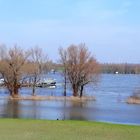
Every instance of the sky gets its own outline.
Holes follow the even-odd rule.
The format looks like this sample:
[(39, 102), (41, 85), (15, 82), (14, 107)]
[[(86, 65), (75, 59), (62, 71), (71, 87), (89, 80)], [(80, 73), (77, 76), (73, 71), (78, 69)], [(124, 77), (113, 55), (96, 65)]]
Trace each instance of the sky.
[(0, 44), (4, 44), (10, 48), (16, 44), (21, 47), (26, 49), (31, 47), (38, 46), (43, 48), (44, 52), (48, 52), (47, 53), (51, 60), (57, 61), (59, 59), (58, 50), (60, 46), (65, 48), (73, 44), (77, 45), (81, 43), (85, 43), (89, 50), (96, 58), (99, 62), (104, 63), (140, 63), (140, 0), (0, 0)]

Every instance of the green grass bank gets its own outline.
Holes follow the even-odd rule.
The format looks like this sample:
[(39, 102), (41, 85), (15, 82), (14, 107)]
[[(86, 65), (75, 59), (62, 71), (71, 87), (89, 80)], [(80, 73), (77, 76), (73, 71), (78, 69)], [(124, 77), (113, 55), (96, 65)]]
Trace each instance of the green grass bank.
[(140, 140), (140, 126), (122, 125), (114, 124), (102, 123), (86, 121), (53, 121), (43, 120), (13, 119), (0, 119), (0, 140)]

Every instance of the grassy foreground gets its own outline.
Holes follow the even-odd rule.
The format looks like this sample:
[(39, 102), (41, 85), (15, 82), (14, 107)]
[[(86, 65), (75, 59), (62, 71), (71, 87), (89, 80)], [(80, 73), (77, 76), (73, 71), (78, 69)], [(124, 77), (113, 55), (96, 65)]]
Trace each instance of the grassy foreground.
[(16, 119), (0, 119), (0, 140), (140, 140), (140, 126), (119, 125), (110, 124), (84, 121), (56, 121), (40, 120), (36, 120)]

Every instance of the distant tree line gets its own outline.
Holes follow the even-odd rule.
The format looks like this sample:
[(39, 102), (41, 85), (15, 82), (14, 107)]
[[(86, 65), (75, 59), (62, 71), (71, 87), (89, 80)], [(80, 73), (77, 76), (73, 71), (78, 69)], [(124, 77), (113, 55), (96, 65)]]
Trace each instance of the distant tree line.
[(126, 63), (118, 64), (110, 63), (106, 63), (104, 64), (100, 64), (101, 68), (101, 73), (109, 73), (113, 74), (117, 73), (124, 74), (140, 74), (140, 64), (132, 64)]
[[(113, 74), (119, 73), (120, 74), (140, 74), (140, 64), (134, 64), (124, 63), (120, 64), (112, 63), (107, 63), (103, 64), (99, 63), (101, 64), (97, 64), (100, 65), (100, 73)], [(53, 68), (57, 70), (58, 71), (63, 71), (64, 69), (63, 65), (59, 63), (55, 64), (57, 63), (53, 63)]]

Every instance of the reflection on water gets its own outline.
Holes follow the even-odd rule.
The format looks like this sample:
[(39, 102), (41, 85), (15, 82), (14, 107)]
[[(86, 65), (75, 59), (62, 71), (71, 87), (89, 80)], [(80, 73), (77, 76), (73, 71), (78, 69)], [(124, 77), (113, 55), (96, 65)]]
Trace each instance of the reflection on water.
[(26, 118), (43, 119), (55, 119), (53, 120), (60, 119), (58, 120), (72, 119), (87, 120), (86, 115), (87, 114), (83, 111), (86, 109), (84, 109), (86, 102), (82, 103), (84, 102), (66, 101), (21, 101), (15, 100), (17, 101), (8, 100), (4, 100), (4, 102), (1, 102), (2, 109), (1, 107), (0, 112), (1, 117), (20, 118)]
[(4, 100), (4, 102), (1, 101), (0, 114), (1, 117), (20, 118), (26, 118), (43, 119), (64, 120), (68, 119), (75, 120), (89, 120), (102, 121), (106, 121), (120, 123), (125, 123), (140, 124), (140, 106), (136, 105), (132, 105), (122, 104), (118, 103), (110, 105), (108, 104), (103, 106), (101, 103), (97, 102), (91, 102), (93, 101), (87, 102), (82, 102), (62, 101), (18, 101)]
[[(21, 118), (47, 119), (56, 120), (58, 119), (61, 120), (69, 119), (74, 120), (88, 120), (103, 121), (119, 123), (140, 124), (140, 105), (134, 105), (126, 104), (125, 101), (127, 97), (131, 95), (134, 90), (139, 87), (140, 81), (140, 76), (138, 75), (102, 75), (102, 79), (98, 85), (94, 87), (90, 85), (86, 88), (85, 92), (89, 95), (94, 94), (92, 95), (96, 96), (97, 101), (80, 102), (70, 101), (13, 101), (6, 99), (8, 100), (1, 98), (9, 95), (3, 90), (5, 89), (0, 89), (1, 96), (0, 101), (0, 117)], [(59, 85), (56, 89), (52, 89), (40, 88), (37, 89), (38, 95), (50, 95), (52, 94), (57, 96), (61, 96), (63, 93), (63, 87)], [(27, 88), (25, 88), (21, 90), (21, 94), (25, 95), (29, 94), (31, 89)], [(71, 94), (71, 90), (69, 88), (68, 90), (68, 96), (72, 95)], [(61, 76), (56, 77), (58, 78), (59, 82), (63, 82), (61, 80)]]

